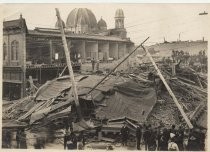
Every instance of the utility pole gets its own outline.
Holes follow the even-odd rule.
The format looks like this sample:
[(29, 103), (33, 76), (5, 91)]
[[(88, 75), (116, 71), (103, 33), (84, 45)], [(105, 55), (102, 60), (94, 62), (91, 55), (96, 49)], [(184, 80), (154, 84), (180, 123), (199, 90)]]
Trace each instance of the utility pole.
[(156, 70), (160, 78), (168, 91), (176, 105), (181, 113), (186, 122), (190, 129), (194, 128), (193, 127), (193, 126), (185, 113), (178, 101), (171, 89), (165, 80), (163, 76), (158, 68), (151, 55), (147, 49), (146, 50), (142, 44), (141, 46), (147, 54), (152, 63)]
[[(82, 119), (82, 115), (80, 106), (78, 96), (76, 85), (76, 83), (74, 77), (73, 69), (71, 65), (70, 54), (70, 52), (69, 52), (66, 39), (63, 26), (59, 11), (56, 7), (56, 15), (58, 19), (59, 24), (62, 37), (62, 40), (64, 48), (65, 55), (68, 68), (70, 77), (70, 79), (72, 86), (74, 98), (76, 106), (78, 117), (80, 121)], [(70, 91), (69, 92), (70, 94)]]

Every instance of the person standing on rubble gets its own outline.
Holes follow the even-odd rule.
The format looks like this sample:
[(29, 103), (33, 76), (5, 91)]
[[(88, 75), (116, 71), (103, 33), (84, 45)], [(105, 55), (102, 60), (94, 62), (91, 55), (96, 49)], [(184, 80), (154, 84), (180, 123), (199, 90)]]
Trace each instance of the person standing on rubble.
[(127, 146), (127, 140), (129, 135), (129, 131), (127, 125), (126, 127), (126, 123), (124, 123), (122, 128), (121, 129), (122, 145), (125, 146)]
[(142, 126), (139, 124), (136, 129), (136, 134), (137, 146), (137, 150), (141, 150), (140, 144), (141, 144), (142, 130)]
[(92, 72), (94, 72), (95, 64), (95, 60), (94, 57), (91, 61), (92, 65)]
[(96, 71), (99, 71), (99, 65), (100, 61), (98, 59), (96, 62)]

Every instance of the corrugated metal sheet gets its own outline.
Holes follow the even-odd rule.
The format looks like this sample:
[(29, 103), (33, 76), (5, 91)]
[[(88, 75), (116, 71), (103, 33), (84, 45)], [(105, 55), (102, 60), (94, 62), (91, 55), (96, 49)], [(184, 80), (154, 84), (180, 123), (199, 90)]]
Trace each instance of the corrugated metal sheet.
[[(110, 96), (109, 99), (105, 99), (104, 102), (106, 105), (106, 107), (100, 107), (97, 109), (96, 110), (96, 117), (98, 117), (102, 119), (111, 119), (123, 117), (128, 117), (136, 120), (140, 122), (145, 121), (147, 117), (151, 111), (156, 102), (156, 95), (155, 90), (151, 88), (147, 88), (147, 92), (144, 94), (139, 94), (139, 96), (133, 96), (121, 93), (116, 91), (115, 94)], [(144, 89), (146, 88), (142, 88), (142, 90)]]
[[(68, 76), (63, 76), (65, 77), (58, 78), (51, 81), (49, 81), (42, 86), (39, 90), (36, 95), (36, 100), (48, 100), (58, 96), (61, 92), (71, 87), (71, 84)], [(76, 83), (77, 82), (81, 80), (86, 77), (88, 76), (76, 76), (75, 79)]]
[[(114, 76), (111, 76), (109, 77), (102, 82), (96, 89), (97, 90), (101, 90), (99, 91), (105, 92), (110, 91), (108, 90), (113, 89), (113, 87), (115, 84), (123, 82), (123, 80), (118, 77)], [(87, 78), (78, 83), (79, 88), (80, 87), (87, 88), (93, 88), (100, 80), (104, 78), (104, 76), (92, 75)]]

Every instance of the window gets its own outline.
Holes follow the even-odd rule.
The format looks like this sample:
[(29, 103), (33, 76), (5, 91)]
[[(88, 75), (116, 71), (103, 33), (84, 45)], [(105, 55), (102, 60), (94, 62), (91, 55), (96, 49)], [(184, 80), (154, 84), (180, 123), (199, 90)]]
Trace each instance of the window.
[(7, 54), (7, 50), (5, 42), (3, 45), (3, 60), (6, 60)]
[(11, 60), (18, 60), (18, 56), (19, 44), (17, 41), (13, 41), (11, 44)]

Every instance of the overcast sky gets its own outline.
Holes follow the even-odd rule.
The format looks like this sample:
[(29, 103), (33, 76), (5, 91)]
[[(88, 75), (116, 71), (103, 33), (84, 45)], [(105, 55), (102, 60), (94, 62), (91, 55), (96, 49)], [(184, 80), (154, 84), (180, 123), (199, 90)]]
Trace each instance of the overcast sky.
[(127, 32), (128, 37), (137, 44), (141, 43), (142, 40), (149, 36), (151, 36), (147, 44), (151, 44), (159, 42), (163, 42), (163, 38), (165, 37), (167, 41), (173, 41), (177, 40), (180, 33), (181, 40), (195, 40), (202, 39), (203, 35), (206, 38), (209, 33), (210, 21), (209, 14), (201, 16), (197, 14), (205, 11), (209, 13), (210, 8), (210, 4), (5, 4), (3, 8), (3, 18), (6, 20), (10, 20), (19, 18), (20, 12), (26, 20), (27, 25), (29, 29), (34, 29), (34, 27), (48, 27), (53, 28), (57, 19), (56, 17), (55, 8), (59, 8), (62, 19), (63, 19), (65, 23), (69, 13), (75, 8), (87, 8), (91, 10), (95, 14), (97, 21), (102, 17), (107, 23), (108, 28), (114, 28), (114, 17), (116, 9), (121, 8), (124, 10), (125, 20), (125, 25)]

